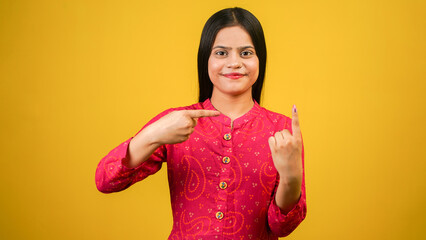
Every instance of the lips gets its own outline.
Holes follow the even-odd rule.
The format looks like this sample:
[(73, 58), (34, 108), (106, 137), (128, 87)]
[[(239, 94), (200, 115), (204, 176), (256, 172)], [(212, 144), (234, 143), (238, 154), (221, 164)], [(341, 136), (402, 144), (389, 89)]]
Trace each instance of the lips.
[(238, 79), (244, 76), (244, 74), (238, 73), (229, 73), (227, 74), (223, 74), (223, 76), (224, 76), (231, 79)]

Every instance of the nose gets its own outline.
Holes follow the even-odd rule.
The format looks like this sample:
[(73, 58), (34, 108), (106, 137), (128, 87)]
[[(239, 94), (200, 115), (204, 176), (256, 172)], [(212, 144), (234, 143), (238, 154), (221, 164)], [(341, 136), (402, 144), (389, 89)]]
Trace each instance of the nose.
[(242, 67), (242, 62), (240, 57), (239, 54), (235, 54), (235, 52), (233, 55), (232, 53), (228, 59), (229, 59), (227, 66), (229, 68), (235, 68), (237, 69)]

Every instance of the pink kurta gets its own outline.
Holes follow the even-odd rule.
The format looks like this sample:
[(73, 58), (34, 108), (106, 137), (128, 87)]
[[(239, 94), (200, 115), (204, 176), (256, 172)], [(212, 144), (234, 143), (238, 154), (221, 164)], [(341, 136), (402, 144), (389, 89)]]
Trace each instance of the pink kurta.
[[(285, 215), (275, 203), (275, 192), (278, 185), (278, 174), (274, 166), (268, 142), (268, 138), (284, 128), (291, 130), (291, 119), (283, 115), (272, 112), (261, 107), (255, 102), (254, 107), (243, 116), (235, 120), (231, 128), (231, 119), (222, 114), (216, 117), (199, 118), (194, 131), (188, 140), (180, 144), (164, 145), (157, 149), (147, 161), (132, 170), (123, 165), (122, 161), (128, 157), (128, 146), (130, 139), (121, 144), (104, 157), (99, 164), (96, 171), (96, 184), (100, 192), (108, 193), (120, 191), (156, 172), (161, 168), (163, 162), (167, 162), (169, 184), (173, 217), (173, 228), (168, 239), (190, 239), (199, 240), (222, 239), (275, 239), (290, 234), (306, 216), (305, 176), (303, 172), (302, 193), (299, 201), (290, 212)], [(202, 109), (215, 110), (209, 99), (204, 102), (181, 108), (170, 109), (160, 114), (150, 121), (148, 125), (170, 112), (178, 110)], [(305, 157), (302, 151), (302, 162)]]

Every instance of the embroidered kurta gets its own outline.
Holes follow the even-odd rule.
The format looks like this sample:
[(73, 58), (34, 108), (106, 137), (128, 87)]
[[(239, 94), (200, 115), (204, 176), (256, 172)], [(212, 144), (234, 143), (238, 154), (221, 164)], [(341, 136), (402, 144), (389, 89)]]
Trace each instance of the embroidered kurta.
[[(161, 168), (163, 161), (167, 163), (168, 176), (173, 216), (173, 226), (169, 239), (173, 240), (182, 239), (207, 240), (214, 239), (275, 239), (290, 234), (302, 221), (306, 215), (305, 175), (304, 170), (300, 199), (291, 211), (286, 214), (275, 203), (275, 193), (278, 185), (279, 177), (274, 165), (267, 139), (276, 132), (287, 128), (291, 133), (291, 119), (283, 115), (267, 110), (255, 102), (253, 108), (246, 114), (231, 123), (231, 119), (222, 114), (218, 116), (199, 118), (193, 133), (187, 141), (177, 144), (167, 144), (158, 148), (149, 159), (136, 168), (128, 168), (121, 163), (128, 157), (128, 146), (131, 138), (114, 149), (100, 161), (96, 171), (96, 184), (100, 192), (108, 193), (120, 191), (156, 172)], [(198, 109), (215, 110), (209, 99), (204, 102), (185, 107), (166, 110), (148, 122), (146, 126), (172, 111)], [(302, 161), (304, 161), (304, 154), (302, 150)]]

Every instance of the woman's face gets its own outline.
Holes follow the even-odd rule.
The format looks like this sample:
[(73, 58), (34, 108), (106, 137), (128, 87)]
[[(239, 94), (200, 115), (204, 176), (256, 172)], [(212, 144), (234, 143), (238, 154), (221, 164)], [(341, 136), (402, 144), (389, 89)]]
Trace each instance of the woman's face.
[(258, 78), (259, 72), (259, 61), (257, 56), (250, 36), (244, 29), (239, 26), (234, 26), (221, 29), (218, 33), (214, 42), (208, 64), (208, 71), (210, 79), (213, 84), (213, 96), (218, 95), (238, 96), (244, 94), (251, 94), (251, 88)]

